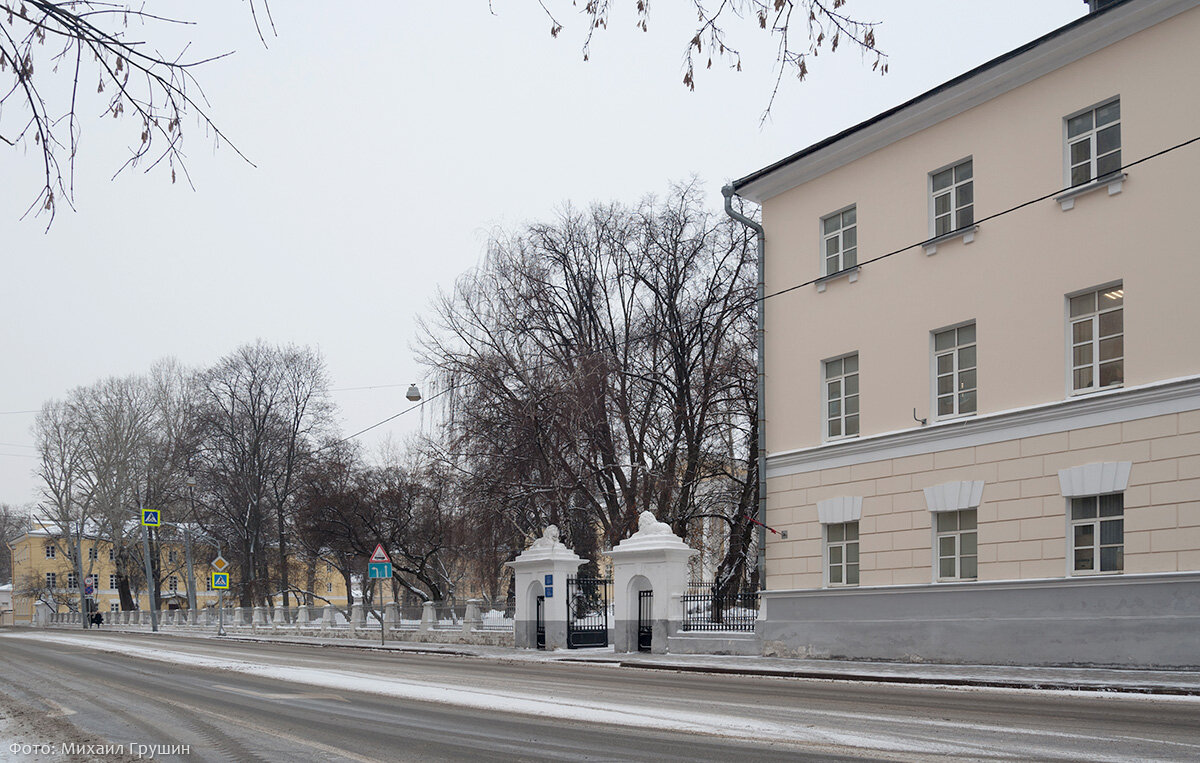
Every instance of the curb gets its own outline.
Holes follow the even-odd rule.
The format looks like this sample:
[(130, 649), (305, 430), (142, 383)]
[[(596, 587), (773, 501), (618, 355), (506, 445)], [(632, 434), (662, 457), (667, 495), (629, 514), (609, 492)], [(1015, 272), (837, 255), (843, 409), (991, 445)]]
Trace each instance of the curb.
[(1025, 681), (1013, 679), (973, 678), (889, 675), (866, 673), (845, 673), (829, 671), (766, 669), (746, 668), (729, 668), (717, 666), (701, 666), (633, 661), (620, 661), (619, 666), (651, 670), (765, 677), (777, 677), (921, 685), (960, 686), (1058, 691), (1068, 690), (1104, 693), (1119, 693), (1143, 695), (1200, 696), (1200, 687), (1193, 688), (1141, 685), (1094, 684), (1062, 681)]

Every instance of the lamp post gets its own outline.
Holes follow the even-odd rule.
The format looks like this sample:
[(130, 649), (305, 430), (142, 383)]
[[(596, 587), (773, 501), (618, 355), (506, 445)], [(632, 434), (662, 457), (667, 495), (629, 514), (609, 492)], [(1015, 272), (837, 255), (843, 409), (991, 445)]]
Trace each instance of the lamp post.
[[(190, 523), (184, 523), (184, 529), (186, 576), (189, 616), (196, 611), (196, 592), (194, 576)], [(184, 482), (188, 486), (190, 509), (190, 520), (194, 521), (195, 515), (194, 488), (197, 482), (193, 474), (188, 474)]]

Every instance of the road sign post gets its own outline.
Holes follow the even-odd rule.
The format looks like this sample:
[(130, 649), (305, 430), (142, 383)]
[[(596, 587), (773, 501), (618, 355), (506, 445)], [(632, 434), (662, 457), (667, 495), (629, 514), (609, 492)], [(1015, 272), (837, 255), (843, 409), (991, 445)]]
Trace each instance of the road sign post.
[[(212, 568), (217, 571), (212, 576), (213, 588), (218, 591), (218, 636), (224, 636), (225, 634), (223, 627), (223, 599), (224, 591), (228, 589), (228, 573), (224, 571), (228, 568), (228, 562), (223, 557), (218, 543), (218, 555), (211, 563)], [(218, 573), (224, 575), (225, 587), (218, 587), (216, 584), (216, 577)]]
[[(368, 562), (368, 578), (379, 582), (392, 578), (392, 566), (389, 556), (381, 544), (377, 545)], [(375, 596), (376, 603), (382, 608), (382, 583), (376, 585)], [(381, 632), (381, 646), (384, 645), (386, 634), (386, 624), (381, 614), (380, 618)]]
[(161, 511), (157, 509), (147, 509), (142, 507), (140, 511), (143, 531), (143, 554), (148, 600), (148, 606), (151, 618), (152, 631), (157, 633), (157, 613), (155, 605), (155, 590), (150, 557), (149, 526), (157, 527), (161, 525)]

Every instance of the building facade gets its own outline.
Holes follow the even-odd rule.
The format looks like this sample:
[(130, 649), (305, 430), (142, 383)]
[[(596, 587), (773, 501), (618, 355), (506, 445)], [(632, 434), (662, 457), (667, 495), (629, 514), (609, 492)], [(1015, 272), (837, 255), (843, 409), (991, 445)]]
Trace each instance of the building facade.
[(768, 652), (838, 657), (1060, 664), (1200, 665), (1200, 600), (1200, 302), (1192, 296), (1200, 278), (1193, 179), (1199, 167), (1200, 92), (1190, 51), (1200, 35), (1198, 0), (1127, 0), (1103, 4), (1075, 22), (888, 111), (733, 183), (736, 194), (762, 205), (767, 294), (803, 285), (766, 302), (767, 524), (788, 533), (768, 540), (764, 635)]

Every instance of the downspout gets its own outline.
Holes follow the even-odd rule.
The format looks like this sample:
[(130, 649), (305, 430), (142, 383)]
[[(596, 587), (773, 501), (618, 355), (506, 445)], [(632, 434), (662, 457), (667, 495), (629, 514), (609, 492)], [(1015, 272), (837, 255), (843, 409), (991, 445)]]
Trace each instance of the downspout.
[(722, 187), (725, 211), (733, 219), (754, 231), (757, 238), (757, 328), (756, 332), (757, 368), (757, 461), (756, 465), (758, 488), (758, 559), (757, 568), (760, 590), (766, 590), (766, 484), (765, 461), (766, 448), (765, 429), (765, 289), (765, 233), (762, 225), (734, 210), (731, 200), (735, 192), (732, 184)]

